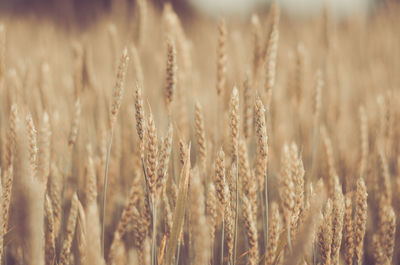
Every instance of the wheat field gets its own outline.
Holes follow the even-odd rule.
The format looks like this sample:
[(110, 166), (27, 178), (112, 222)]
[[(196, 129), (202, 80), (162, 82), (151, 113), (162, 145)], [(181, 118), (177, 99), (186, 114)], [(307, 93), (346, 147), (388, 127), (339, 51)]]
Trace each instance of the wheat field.
[(343, 18), (334, 17), (327, 6), (318, 16), (298, 18), (287, 16), (276, 3), (248, 17), (221, 17), (213, 19), (198, 15), (180, 17), (168, 3), (161, 9), (144, 0), (136, 0), (134, 8), (102, 16), (83, 29), (78, 23), (63, 27), (51, 20), (30, 16), (0, 16), (0, 152), (1, 161), (0, 210), (0, 264), (60, 264), (221, 265), (257, 264), (268, 265), (323, 265), (400, 264), (399, 216), (400, 212), (400, 128), (400, 97), (400, 4), (386, 0), (367, 14), (356, 14)]

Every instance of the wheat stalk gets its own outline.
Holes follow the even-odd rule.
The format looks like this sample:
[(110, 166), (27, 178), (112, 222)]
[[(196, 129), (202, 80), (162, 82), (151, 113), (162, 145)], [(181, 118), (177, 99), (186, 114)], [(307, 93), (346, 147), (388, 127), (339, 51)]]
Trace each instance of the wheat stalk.
[(129, 61), (126, 47), (123, 51), (120, 63), (117, 74), (116, 83), (113, 89), (112, 100), (111, 109), (110, 107), (111, 125), (110, 136), (107, 151), (105, 166), (103, 193), (102, 218), (102, 241), (101, 239), (102, 245), (102, 253), (104, 253), (104, 243), (105, 223), (106, 203), (106, 199), (108, 176), (108, 171), (110, 155), (113, 136), (114, 125), (121, 105), (124, 88), (125, 77), (127, 69), (127, 65)]

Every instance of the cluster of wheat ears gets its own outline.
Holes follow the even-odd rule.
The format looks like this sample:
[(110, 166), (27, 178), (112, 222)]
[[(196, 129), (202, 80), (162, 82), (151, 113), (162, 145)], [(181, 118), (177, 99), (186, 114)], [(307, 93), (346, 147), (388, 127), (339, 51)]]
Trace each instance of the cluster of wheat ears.
[(282, 14), (277, 3), (250, 18), (207, 20), (200, 17), (186, 18), (185, 27), (171, 6), (166, 4), (161, 11), (144, 0), (138, 0), (131, 16), (104, 17), (84, 31), (73, 28), (59, 30), (53, 23), (32, 18), (4, 17), (0, 30), (0, 121), (1, 171), (0, 200), (0, 257), (2, 264), (142, 264), (148, 265), (195, 264), (267, 264), (323, 264), (395, 264), (400, 262), (398, 216), (400, 207), (400, 169), (400, 130), (399, 126), (400, 44), (398, 4), (387, 1), (372, 13), (335, 20), (327, 8), (316, 18), (293, 19)]

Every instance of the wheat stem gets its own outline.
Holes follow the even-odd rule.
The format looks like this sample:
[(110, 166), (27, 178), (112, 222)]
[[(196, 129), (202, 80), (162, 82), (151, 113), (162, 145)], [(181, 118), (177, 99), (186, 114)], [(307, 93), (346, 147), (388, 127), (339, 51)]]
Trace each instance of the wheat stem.
[[(156, 265), (157, 264), (156, 245), (156, 215), (156, 205), (154, 201), (153, 202), (152, 206), (153, 212), (153, 219), (152, 217), (153, 223), (152, 240), (151, 257), (151, 263), (152, 265)], [(154, 197), (153, 198), (154, 200)]]
[(106, 202), (106, 197), (108, 178), (109, 162), (111, 149), (113, 136), (113, 127), (112, 125), (110, 132), (109, 145), (108, 143), (107, 151), (105, 167), (104, 179), (103, 184), (103, 191), (102, 220), (102, 237), (101, 241), (102, 251), (102, 256), (104, 256), (104, 250), (105, 226), (105, 222)]

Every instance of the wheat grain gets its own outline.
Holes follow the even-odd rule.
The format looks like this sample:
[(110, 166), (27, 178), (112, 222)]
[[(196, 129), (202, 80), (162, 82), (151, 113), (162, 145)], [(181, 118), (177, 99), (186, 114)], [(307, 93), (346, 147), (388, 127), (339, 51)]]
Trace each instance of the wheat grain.
[(363, 254), (364, 240), (366, 228), (367, 214), (367, 192), (365, 182), (362, 177), (357, 180), (357, 186), (355, 203), (354, 230), (354, 238), (355, 260), (355, 264), (362, 264)]

